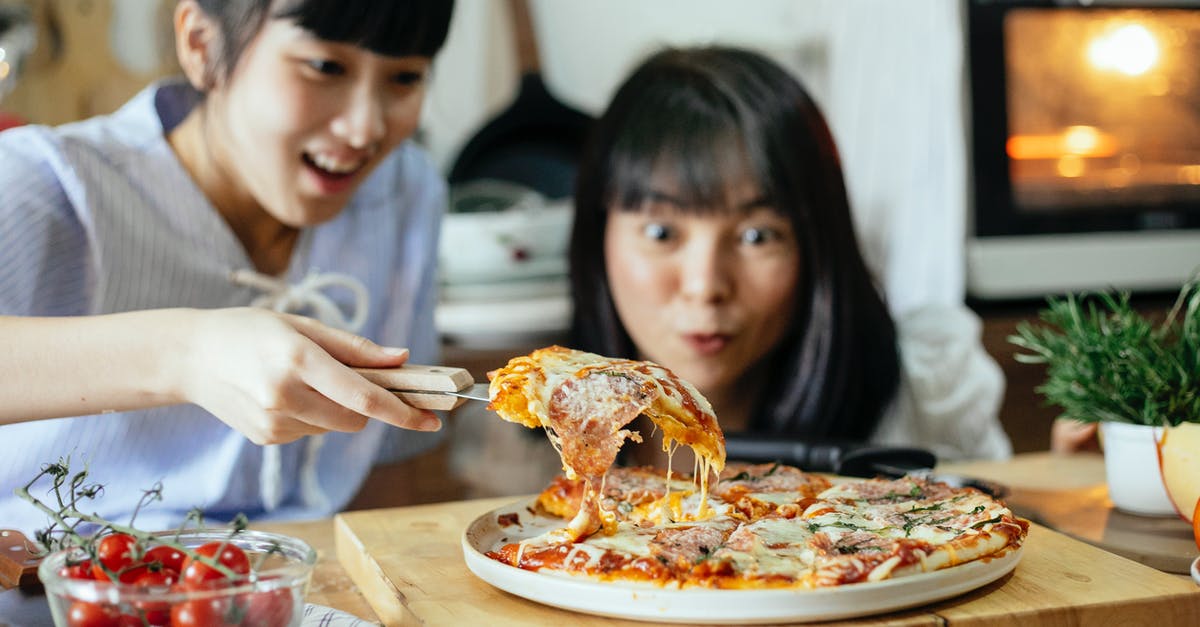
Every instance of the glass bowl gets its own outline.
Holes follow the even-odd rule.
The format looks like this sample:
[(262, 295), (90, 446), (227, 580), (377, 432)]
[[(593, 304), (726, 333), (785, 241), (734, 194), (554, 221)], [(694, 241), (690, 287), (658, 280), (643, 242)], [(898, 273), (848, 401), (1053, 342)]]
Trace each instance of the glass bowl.
[(38, 570), (56, 627), (73, 627), (77, 625), (171, 625), (175, 627), (242, 625), (261, 627), (296, 627), (302, 622), (305, 596), (317, 555), (308, 544), (294, 537), (259, 531), (243, 531), (230, 537), (230, 529), (200, 529), (181, 532), (162, 532), (155, 535), (174, 540), (191, 549), (212, 541), (227, 541), (245, 552), (253, 569), (247, 580), (236, 585), (206, 589), (185, 589), (181, 586), (149, 586), (63, 577), (60, 572), (66, 564), (88, 558), (81, 548), (67, 549), (50, 554), (40, 564)]

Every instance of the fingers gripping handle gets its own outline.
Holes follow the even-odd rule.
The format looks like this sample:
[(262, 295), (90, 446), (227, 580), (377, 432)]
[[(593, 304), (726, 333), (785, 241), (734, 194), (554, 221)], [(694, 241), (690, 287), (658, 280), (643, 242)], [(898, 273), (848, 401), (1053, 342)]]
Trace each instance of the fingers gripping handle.
[(356, 372), (375, 384), (392, 391), (406, 403), (420, 409), (441, 410), (451, 410), (463, 403), (464, 399), (436, 392), (459, 392), (474, 385), (474, 378), (467, 369), (453, 367), (412, 364), (406, 364), (398, 368), (355, 368)]

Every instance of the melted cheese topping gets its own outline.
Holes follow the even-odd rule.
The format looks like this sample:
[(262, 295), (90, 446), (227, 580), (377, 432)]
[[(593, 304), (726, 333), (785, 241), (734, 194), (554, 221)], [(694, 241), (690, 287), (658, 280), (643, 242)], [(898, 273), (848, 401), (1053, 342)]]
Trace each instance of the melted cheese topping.
[[(652, 481), (665, 478), (656, 469), (615, 469), (605, 490), (605, 503), (621, 516), (612, 535), (597, 534), (578, 541), (564, 527), (499, 549), (488, 555), (519, 568), (579, 574), (605, 581), (652, 581), (662, 586), (729, 588), (819, 588), (895, 578), (950, 567), (1020, 547), (1029, 525), (1013, 516), (1004, 504), (974, 489), (953, 487), (923, 480), (861, 480), (833, 486), (812, 497), (800, 494), (822, 482), (786, 467), (752, 466), (739, 468), (732, 472), (711, 497), (716, 516), (702, 520), (692, 517), (700, 495), (677, 482), (670, 491)], [(796, 501), (748, 514), (741, 501), (757, 498), (765, 502), (786, 500), (790, 496)], [(748, 493), (749, 485), (767, 489)], [(547, 492), (559, 495), (559, 485)], [(723, 499), (738, 498), (737, 506)]]
[(680, 445), (688, 445), (696, 454), (701, 497), (697, 512), (700, 517), (713, 515), (706, 503), (709, 475), (723, 470), (725, 461), (724, 440), (709, 402), (692, 386), (665, 368), (650, 362), (616, 359), (553, 345), (510, 360), (506, 366), (489, 374), (489, 408), (506, 420), (533, 428), (542, 427), (560, 455), (567, 477), (584, 479), (583, 504), (566, 529), (577, 539), (603, 529), (608, 533), (616, 532), (617, 518), (599, 507), (603, 479), (626, 438), (641, 442), (640, 435), (623, 428), (639, 415), (645, 414), (663, 432), (665, 449), (670, 453)]

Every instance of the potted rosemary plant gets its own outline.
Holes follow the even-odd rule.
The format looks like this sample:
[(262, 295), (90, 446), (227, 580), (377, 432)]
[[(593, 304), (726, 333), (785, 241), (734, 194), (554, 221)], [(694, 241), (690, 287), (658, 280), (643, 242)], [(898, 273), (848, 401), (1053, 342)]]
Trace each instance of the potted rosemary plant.
[[(1047, 379), (1037, 390), (1048, 403), (1062, 408), (1061, 418), (1100, 423), (1111, 499), (1118, 508), (1140, 514), (1171, 514), (1177, 511), (1190, 520), (1200, 494), (1200, 452), (1182, 448), (1191, 472), (1185, 473), (1176, 491), (1188, 497), (1169, 496), (1163, 485), (1171, 480), (1159, 469), (1159, 454), (1171, 437), (1163, 438), (1166, 431), (1188, 425), (1186, 436), (1174, 436), (1176, 448), (1188, 441), (1200, 446), (1200, 274), (1184, 284), (1173, 307), (1161, 322), (1150, 321), (1132, 306), (1129, 292), (1097, 292), (1048, 298), (1048, 306), (1039, 313), (1042, 324), (1021, 323), (1008, 341), (1023, 350), (1014, 356), (1020, 362), (1047, 365)], [(1117, 467), (1126, 453), (1141, 454), (1146, 460), (1142, 469)]]

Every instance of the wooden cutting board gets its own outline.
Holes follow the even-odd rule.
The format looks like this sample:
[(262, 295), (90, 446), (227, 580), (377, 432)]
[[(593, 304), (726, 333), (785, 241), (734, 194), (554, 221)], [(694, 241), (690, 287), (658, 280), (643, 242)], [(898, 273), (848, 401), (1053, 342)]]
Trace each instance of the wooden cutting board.
[[(385, 625), (429, 624), (546, 625), (647, 625), (643, 622), (606, 619), (545, 606), (500, 591), (475, 577), (464, 564), (460, 541), (463, 530), (477, 517), (519, 499), (500, 498), (344, 513), (335, 517), (335, 540), (337, 557)], [(1200, 588), (1188, 579), (1167, 574), (1034, 524), (1031, 528), (1023, 557), (1013, 573), (976, 591), (936, 604), (852, 622), (857, 625), (948, 625), (1046, 627), (1068, 624), (1139, 624), (1166, 627), (1200, 625)]]

